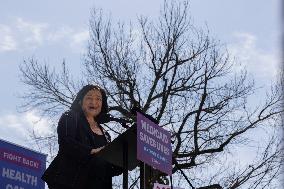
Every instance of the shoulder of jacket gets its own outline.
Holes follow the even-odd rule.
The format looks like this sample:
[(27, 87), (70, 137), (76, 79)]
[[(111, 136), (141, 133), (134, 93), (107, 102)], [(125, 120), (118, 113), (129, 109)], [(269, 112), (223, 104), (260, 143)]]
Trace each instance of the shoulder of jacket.
[(69, 110), (65, 112), (61, 115), (64, 116), (69, 116), (67, 117), (72, 116), (70, 117), (75, 116), (78, 115), (76, 114), (78, 113), (71, 110)]
[(69, 111), (64, 112), (61, 116), (58, 123), (58, 127), (62, 127), (67, 128), (68, 125), (68, 128), (77, 128), (77, 123), (78, 117), (76, 112), (72, 111), (69, 110)]
[(74, 120), (78, 118), (76, 117), (78, 117), (76, 112), (72, 111), (71, 112), (70, 110), (65, 112), (61, 115), (60, 120), (64, 121), (62, 120)]

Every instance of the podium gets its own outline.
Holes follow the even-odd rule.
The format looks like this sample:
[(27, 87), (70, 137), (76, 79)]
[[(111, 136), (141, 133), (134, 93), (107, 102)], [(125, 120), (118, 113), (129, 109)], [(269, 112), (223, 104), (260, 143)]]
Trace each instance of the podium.
[[(137, 120), (135, 124), (117, 137), (102, 150), (96, 155), (102, 158), (112, 164), (123, 168), (123, 189), (128, 189), (128, 171), (132, 170), (138, 166), (140, 167), (140, 189), (146, 189), (147, 186), (149, 188), (150, 178), (149, 172), (151, 168), (157, 169), (163, 172), (171, 174), (172, 166), (172, 159), (170, 137), (170, 133), (159, 127), (157, 123), (153, 118), (148, 115), (141, 112), (137, 112), (136, 116)], [(139, 138), (137, 138), (137, 133), (139, 133)]]
[[(136, 155), (137, 148), (136, 131), (136, 124), (133, 125), (133, 126), (128, 129), (123, 133), (116, 138), (102, 150), (97, 154), (97, 156), (102, 158), (112, 164), (123, 168), (123, 189), (128, 189), (128, 171), (130, 171), (137, 167), (137, 166), (142, 164), (137, 160)], [(141, 174), (141, 169), (140, 172)]]
[[(100, 151), (97, 155), (98, 156), (113, 164), (117, 166), (122, 167), (126, 166), (128, 170), (132, 170), (138, 166), (139, 162), (136, 158), (137, 145), (136, 136), (136, 124), (131, 127), (121, 134), (110, 143), (106, 145), (104, 149)], [(127, 160), (126, 162), (123, 160)], [(127, 164), (123, 164), (127, 162)]]

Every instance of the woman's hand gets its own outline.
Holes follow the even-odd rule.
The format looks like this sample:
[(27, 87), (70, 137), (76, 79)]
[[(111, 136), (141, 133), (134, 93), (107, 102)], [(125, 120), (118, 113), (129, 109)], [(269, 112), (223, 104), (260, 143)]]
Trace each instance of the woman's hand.
[(104, 147), (95, 148), (91, 150), (91, 154), (95, 154), (102, 150), (105, 146), (102, 146)]

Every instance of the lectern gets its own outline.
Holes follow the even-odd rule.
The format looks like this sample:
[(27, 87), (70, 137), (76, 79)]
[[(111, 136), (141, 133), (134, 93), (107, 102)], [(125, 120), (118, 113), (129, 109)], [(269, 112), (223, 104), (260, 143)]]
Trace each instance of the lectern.
[(137, 167), (139, 164), (139, 162), (136, 157), (137, 146), (136, 133), (136, 124), (133, 125), (133, 126), (128, 129), (123, 133), (113, 140), (113, 141), (96, 155), (115, 165), (123, 168), (123, 189), (128, 189), (128, 171), (130, 171)]
[(129, 128), (123, 133), (116, 138), (102, 150), (96, 155), (115, 165), (123, 168), (123, 189), (128, 189), (128, 171), (131, 171), (139, 165), (140, 167), (140, 189), (146, 189), (146, 182), (149, 182), (149, 176), (148, 172), (150, 167), (154, 168), (171, 175), (172, 155), (170, 139), (170, 133), (158, 126), (155, 120), (150, 116), (141, 112), (137, 112), (137, 122), (133, 126)]

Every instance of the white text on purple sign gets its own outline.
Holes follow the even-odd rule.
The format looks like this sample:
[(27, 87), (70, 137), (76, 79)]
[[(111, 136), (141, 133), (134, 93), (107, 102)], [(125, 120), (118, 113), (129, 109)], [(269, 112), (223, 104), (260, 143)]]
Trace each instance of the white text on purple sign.
[(19, 182), (29, 184), (33, 186), (37, 186), (38, 182), (38, 178), (37, 177), (20, 171), (3, 167), (2, 170), (2, 174), (0, 175), (4, 178), (6, 178)]
[(27, 167), (35, 169), (40, 169), (40, 162), (29, 157), (26, 157), (25, 155), (10, 151), (6, 149), (1, 149), (0, 151), (0, 155), (1, 153), (0, 159), (13, 163)]
[[(167, 159), (163, 156), (157, 153), (149, 148), (148, 149), (145, 145), (144, 147), (144, 151), (150, 154), (161, 161), (162, 161), (166, 163), (167, 163)], [(151, 162), (158, 163), (156, 160), (151, 160), (153, 161)]]
[[(161, 132), (156, 128), (150, 125), (146, 122), (142, 120), (141, 121), (142, 129), (146, 131), (150, 136), (142, 132), (139, 133), (140, 140), (146, 143), (152, 147), (156, 149), (166, 155), (168, 155), (170, 154), (170, 150), (166, 145), (168, 144), (169, 140), (167, 135)], [(157, 139), (159, 140), (156, 140)], [(160, 141), (162, 142), (159, 142)], [(162, 144), (163, 143), (165, 144)]]

